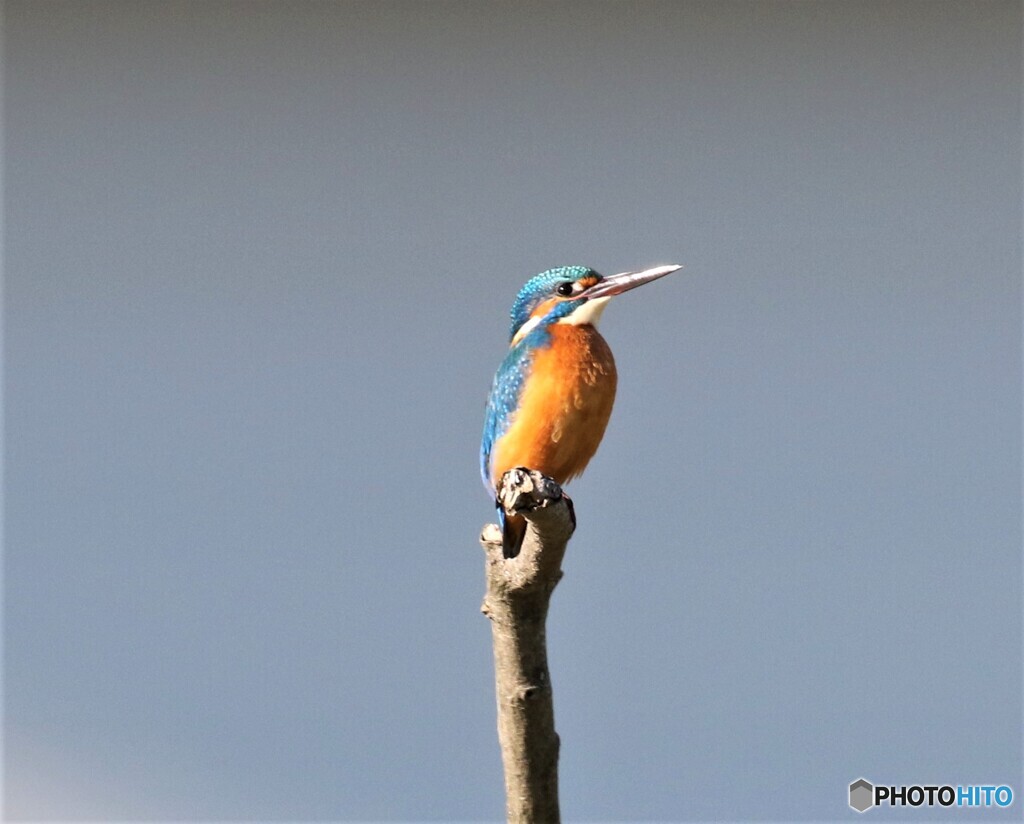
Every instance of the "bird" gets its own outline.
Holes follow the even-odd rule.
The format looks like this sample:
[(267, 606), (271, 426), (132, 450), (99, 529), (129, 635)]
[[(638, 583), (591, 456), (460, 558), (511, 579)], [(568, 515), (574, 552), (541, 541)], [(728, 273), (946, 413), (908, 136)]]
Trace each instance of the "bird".
[(682, 266), (669, 265), (605, 276), (586, 266), (575, 265), (552, 268), (531, 278), (520, 290), (512, 306), (509, 349), (495, 375), (486, 406), (480, 453), (481, 474), (486, 488), (495, 498), (505, 559), (518, 556), (526, 531), (525, 517), (506, 514), (496, 497), (501, 476), (510, 469), (523, 467), (539, 471), (563, 485), (583, 472), (600, 444), (610, 417), (617, 388), (617, 373), (611, 349), (596, 327), (611, 297), (678, 271)]

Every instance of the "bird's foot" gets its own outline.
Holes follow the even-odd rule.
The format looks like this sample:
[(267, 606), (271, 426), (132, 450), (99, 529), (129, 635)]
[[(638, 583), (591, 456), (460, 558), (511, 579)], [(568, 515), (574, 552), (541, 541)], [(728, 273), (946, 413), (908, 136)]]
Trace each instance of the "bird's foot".
[[(496, 504), (510, 514), (527, 512), (552, 505), (564, 497), (568, 500), (558, 483), (551, 478), (537, 471), (524, 467), (517, 467), (506, 472), (499, 481)], [(569, 502), (570, 510), (573, 505)]]

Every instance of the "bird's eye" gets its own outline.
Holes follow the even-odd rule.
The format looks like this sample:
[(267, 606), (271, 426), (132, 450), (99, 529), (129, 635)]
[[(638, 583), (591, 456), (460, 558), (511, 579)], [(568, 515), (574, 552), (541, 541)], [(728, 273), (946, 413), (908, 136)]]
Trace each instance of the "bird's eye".
[(556, 293), (561, 296), (566, 297), (572, 296), (574, 292), (574, 283), (570, 282), (562, 282), (556, 288)]

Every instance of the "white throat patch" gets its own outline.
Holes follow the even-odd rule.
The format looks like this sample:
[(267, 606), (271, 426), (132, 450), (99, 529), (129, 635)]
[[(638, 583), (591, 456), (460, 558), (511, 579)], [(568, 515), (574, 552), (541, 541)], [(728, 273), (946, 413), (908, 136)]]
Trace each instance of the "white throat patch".
[(588, 300), (570, 314), (565, 317), (559, 319), (558, 323), (573, 325), (584, 325), (589, 324), (596, 327), (601, 316), (611, 296), (593, 298)]
[[(588, 300), (570, 314), (562, 318), (558, 319), (557, 323), (571, 325), (591, 325), (596, 326), (611, 296), (606, 296)], [(544, 318), (540, 315), (529, 318), (516, 333), (510, 342), (510, 346), (515, 346), (541, 323)]]

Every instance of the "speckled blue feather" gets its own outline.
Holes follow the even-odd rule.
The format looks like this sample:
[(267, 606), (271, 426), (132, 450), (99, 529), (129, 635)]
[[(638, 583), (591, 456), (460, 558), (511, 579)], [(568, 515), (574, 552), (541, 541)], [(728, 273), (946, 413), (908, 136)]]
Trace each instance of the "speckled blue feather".
[(518, 404), (522, 389), (530, 369), (534, 352), (540, 347), (546, 346), (550, 341), (550, 334), (541, 325), (509, 350), (494, 378), (490, 395), (487, 402), (484, 428), (481, 446), (481, 474), (486, 488), (493, 492), (490, 476), (490, 457), (493, 446), (507, 430)]

